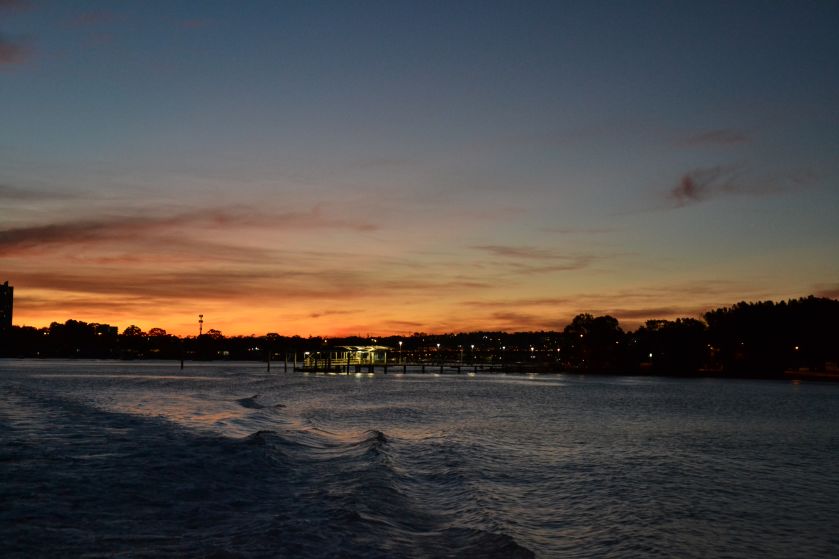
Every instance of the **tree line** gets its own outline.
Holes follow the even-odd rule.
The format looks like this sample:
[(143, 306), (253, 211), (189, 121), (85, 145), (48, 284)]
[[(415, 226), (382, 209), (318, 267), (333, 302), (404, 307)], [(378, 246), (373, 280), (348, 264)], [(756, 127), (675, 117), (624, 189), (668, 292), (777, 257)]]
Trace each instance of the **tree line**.
[(579, 314), (561, 331), (515, 332), (478, 332), (437, 334), (415, 333), (409, 336), (323, 338), (319, 337), (282, 336), (272, 333), (261, 336), (225, 336), (216, 329), (195, 337), (176, 337), (157, 327), (146, 332), (133, 324), (120, 332), (107, 325), (71, 320), (44, 328), (16, 326), (2, 334), (0, 353), (3, 357), (236, 360), (282, 360), (343, 345), (378, 345), (390, 347), (390, 359), (411, 362), (460, 362), (464, 364), (522, 364), (557, 371), (670, 374), (693, 374), (704, 371), (767, 375), (779, 374), (790, 369), (824, 370), (834, 368), (839, 360), (839, 300), (811, 296), (787, 301), (742, 302), (706, 312), (701, 319), (650, 320), (633, 331), (624, 331), (615, 317)]

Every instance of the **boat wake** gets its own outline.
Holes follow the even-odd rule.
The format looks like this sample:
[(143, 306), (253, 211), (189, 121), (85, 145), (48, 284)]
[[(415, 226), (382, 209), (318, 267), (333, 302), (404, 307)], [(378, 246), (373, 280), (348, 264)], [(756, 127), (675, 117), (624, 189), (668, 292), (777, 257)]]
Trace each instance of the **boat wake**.
[[(67, 556), (129, 554), (164, 556), (198, 556), (417, 557), (446, 556), (529, 557), (533, 554), (506, 535), (460, 523), (456, 514), (434, 509), (438, 505), (415, 490), (420, 481), (402, 461), (406, 451), (382, 431), (372, 430), (345, 438), (316, 428), (257, 431), (240, 439), (192, 430), (161, 417), (112, 411), (56, 392), (6, 393), (0, 442), (7, 450), (0, 460), (0, 501), (8, 504), (0, 513), (1, 554), (26, 556), (49, 550), (50, 554)], [(258, 403), (258, 395), (237, 402), (259, 416), (267, 406)]]

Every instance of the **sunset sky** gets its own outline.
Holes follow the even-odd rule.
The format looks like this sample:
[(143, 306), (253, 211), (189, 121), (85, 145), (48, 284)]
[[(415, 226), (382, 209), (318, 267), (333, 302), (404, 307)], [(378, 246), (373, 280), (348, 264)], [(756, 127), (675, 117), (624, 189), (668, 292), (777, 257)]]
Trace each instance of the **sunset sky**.
[(441, 331), (561, 329), (576, 313), (612, 314), (627, 328), (649, 319), (700, 315), (704, 310), (742, 300), (782, 299), (812, 294), (839, 297), (839, 3), (829, 1), (623, 2), (311, 1), (69, 1), (0, 0), (0, 280), (15, 285), (15, 324), (41, 326), (71, 318), (195, 335), (198, 315), (225, 334), (360, 335)]

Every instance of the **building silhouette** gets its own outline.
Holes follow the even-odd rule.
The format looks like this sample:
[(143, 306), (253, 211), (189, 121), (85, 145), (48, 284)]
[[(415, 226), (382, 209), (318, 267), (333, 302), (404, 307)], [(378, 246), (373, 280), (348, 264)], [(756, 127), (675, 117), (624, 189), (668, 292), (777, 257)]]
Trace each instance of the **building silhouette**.
[(6, 331), (11, 329), (12, 323), (13, 301), (13, 288), (7, 281), (0, 285), (0, 331)]

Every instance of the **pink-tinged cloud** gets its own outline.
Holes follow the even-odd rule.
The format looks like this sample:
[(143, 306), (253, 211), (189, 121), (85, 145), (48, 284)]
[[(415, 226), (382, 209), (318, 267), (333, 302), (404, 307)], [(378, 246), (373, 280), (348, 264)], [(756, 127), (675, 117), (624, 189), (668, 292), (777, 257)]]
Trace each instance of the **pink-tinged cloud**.
[(27, 59), (30, 53), (30, 49), (26, 46), (13, 42), (0, 35), (0, 65), (13, 65), (22, 63)]

